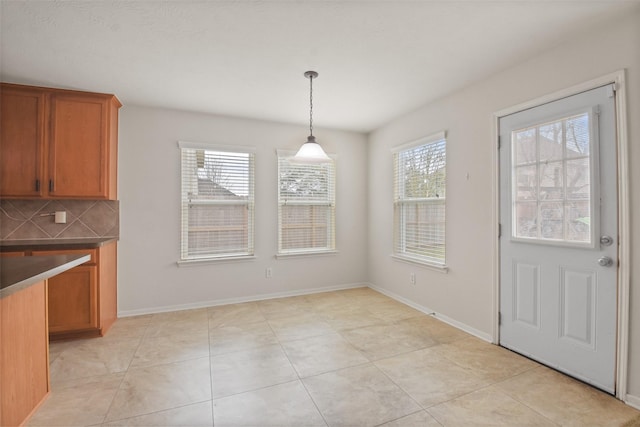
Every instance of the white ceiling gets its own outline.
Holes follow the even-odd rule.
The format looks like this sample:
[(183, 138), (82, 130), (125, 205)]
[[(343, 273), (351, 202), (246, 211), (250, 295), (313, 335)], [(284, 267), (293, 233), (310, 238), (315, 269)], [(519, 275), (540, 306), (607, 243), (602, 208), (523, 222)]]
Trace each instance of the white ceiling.
[(638, 9), (639, 1), (404, 1), (400, 0), (378, 1), (239, 1), (90, 1), (1, 1), (1, 76), (3, 81), (115, 93), (125, 105), (146, 105), (294, 123), (308, 123), (308, 81), (302, 73), (310, 69), (320, 72), (314, 83), (314, 125), (367, 132), (430, 101), (518, 63), (602, 22)]

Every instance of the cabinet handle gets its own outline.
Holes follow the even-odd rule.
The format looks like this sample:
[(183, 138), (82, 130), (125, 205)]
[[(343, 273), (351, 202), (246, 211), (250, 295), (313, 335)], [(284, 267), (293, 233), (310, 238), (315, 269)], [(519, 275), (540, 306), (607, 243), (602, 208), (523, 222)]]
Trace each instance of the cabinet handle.
[(49, 191), (52, 192), (54, 191), (54, 185), (53, 180), (50, 179), (49, 182)]
[(39, 192), (40, 190), (40, 181), (38, 178), (35, 182), (35, 191)]

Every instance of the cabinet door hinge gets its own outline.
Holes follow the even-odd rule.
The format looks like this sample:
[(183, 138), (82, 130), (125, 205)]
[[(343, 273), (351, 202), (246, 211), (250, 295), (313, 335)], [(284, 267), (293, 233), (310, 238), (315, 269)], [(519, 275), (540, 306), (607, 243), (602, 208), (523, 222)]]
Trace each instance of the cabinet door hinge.
[(500, 326), (502, 323), (502, 316), (500, 311), (498, 314), (498, 322)]
[(501, 238), (502, 234), (502, 227), (501, 223), (499, 223), (498, 228), (498, 237)]
[(500, 150), (501, 146), (501, 138), (502, 137), (498, 136), (497, 143), (497, 149)]

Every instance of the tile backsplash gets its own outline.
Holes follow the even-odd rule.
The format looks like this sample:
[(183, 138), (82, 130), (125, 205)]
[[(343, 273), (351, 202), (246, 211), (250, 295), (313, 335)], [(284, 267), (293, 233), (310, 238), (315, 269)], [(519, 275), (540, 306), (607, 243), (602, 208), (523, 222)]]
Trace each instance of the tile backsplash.
[[(73, 238), (119, 237), (119, 201), (89, 200), (40, 200), (18, 199), (12, 200), (2, 199), (0, 203), (0, 240), (54, 239)], [(57, 211), (65, 211), (67, 223), (63, 224), (55, 224), (53, 213)]]

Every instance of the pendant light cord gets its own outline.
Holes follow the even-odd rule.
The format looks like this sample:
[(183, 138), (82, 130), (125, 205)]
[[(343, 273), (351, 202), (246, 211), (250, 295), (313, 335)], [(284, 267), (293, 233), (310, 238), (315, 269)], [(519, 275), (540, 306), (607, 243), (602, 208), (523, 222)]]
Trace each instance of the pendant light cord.
[(313, 136), (313, 76), (309, 76), (310, 82), (310, 136)]

